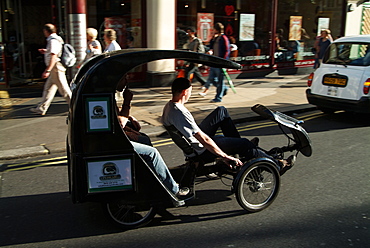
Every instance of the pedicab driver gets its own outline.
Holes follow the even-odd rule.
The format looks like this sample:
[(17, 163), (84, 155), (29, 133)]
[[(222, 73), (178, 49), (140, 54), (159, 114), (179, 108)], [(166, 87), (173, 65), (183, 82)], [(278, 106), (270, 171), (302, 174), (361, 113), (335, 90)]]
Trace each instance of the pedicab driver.
[[(162, 117), (162, 123), (166, 126), (175, 126), (190, 142), (199, 157), (205, 161), (212, 161), (217, 157), (222, 158), (225, 163), (229, 165), (234, 163), (238, 166), (242, 166), (242, 162), (238, 159), (226, 154), (237, 154), (249, 160), (250, 159), (258, 157), (271, 157), (261, 150), (257, 148), (258, 138), (250, 140), (241, 137), (228, 113), (227, 109), (223, 106), (218, 107), (205, 118), (198, 126), (189, 110), (184, 105), (191, 97), (192, 87), (190, 81), (185, 78), (176, 78), (172, 84), (172, 99), (164, 106)], [(292, 167), (296, 156), (292, 156), (285, 160), (278, 161), (282, 167), (281, 174)], [(222, 128), (223, 136), (215, 135), (218, 128)]]
[[(167, 188), (179, 198), (185, 197), (190, 193), (190, 189), (186, 187), (182, 188), (179, 188), (178, 184), (175, 182), (164, 161), (157, 149), (153, 147), (147, 145), (132, 141), (130, 141), (133, 146), (135, 150), (145, 161), (157, 174), (159, 178)], [(130, 90), (126, 89), (123, 93), (123, 97), (124, 99), (122, 107), (118, 117), (121, 124), (122, 128), (124, 128), (130, 116), (130, 103), (132, 99), (133, 94)]]

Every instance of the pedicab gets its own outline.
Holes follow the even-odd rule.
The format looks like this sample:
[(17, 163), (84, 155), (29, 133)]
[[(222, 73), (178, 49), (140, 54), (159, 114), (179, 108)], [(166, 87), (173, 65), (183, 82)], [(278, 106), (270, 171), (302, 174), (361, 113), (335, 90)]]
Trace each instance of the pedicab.
[[(148, 224), (161, 209), (184, 206), (185, 200), (179, 198), (165, 187), (155, 172), (136, 152), (122, 128), (117, 118), (118, 110), (115, 95), (117, 85), (129, 71), (140, 65), (156, 60), (167, 59), (181, 59), (214, 67), (240, 69), (240, 64), (209, 55), (177, 50), (127, 49), (96, 56), (85, 63), (79, 70), (72, 82), (73, 93), (68, 115), (68, 127), (67, 146), (69, 189), (73, 203), (94, 202), (101, 202), (104, 210), (111, 221), (121, 228), (126, 229), (139, 227)], [(233, 180), (231, 191), (235, 193), (237, 201), (246, 212), (258, 212), (268, 207), (277, 197), (280, 187), (280, 165), (270, 158), (257, 158), (250, 160), (243, 160), (243, 166), (231, 168), (221, 161), (203, 161), (195, 157), (186, 160), (182, 165), (171, 167), (171, 174), (180, 185), (190, 187), (194, 193), (194, 182), (196, 177), (213, 173), (232, 175)], [(277, 159), (282, 159), (285, 152), (292, 152), (301, 153), (305, 156), (310, 156), (312, 152), (310, 139), (307, 133), (301, 126), (300, 121), (260, 105), (255, 105), (252, 109), (257, 113), (266, 118), (274, 121), (291, 133), (284, 132), (290, 141), (289, 145), (272, 149), (265, 152)], [(193, 152), (187, 140), (173, 127), (165, 127), (175, 144), (181, 148), (185, 154)]]

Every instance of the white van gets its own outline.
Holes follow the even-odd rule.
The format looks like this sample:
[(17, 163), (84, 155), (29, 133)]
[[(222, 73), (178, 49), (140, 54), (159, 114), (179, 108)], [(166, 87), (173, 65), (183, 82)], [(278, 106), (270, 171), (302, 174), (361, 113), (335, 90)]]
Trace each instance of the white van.
[(361, 113), (370, 113), (370, 97), (369, 93), (370, 87), (370, 35), (360, 35), (356, 36), (350, 36), (337, 39), (329, 46), (323, 58), (322, 64), (309, 76), (308, 83), (309, 88), (305, 91), (309, 103), (315, 105), (324, 112), (333, 112), (337, 110), (342, 110)]

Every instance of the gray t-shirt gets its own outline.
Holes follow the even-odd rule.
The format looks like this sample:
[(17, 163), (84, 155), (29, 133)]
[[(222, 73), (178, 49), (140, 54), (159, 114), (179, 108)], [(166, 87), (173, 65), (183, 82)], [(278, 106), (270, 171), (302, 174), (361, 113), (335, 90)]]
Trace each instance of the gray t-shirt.
[(203, 153), (207, 149), (193, 136), (201, 130), (196, 123), (192, 115), (189, 111), (183, 104), (175, 103), (170, 101), (164, 106), (162, 117), (162, 121), (163, 125), (168, 126), (173, 125), (188, 139), (192, 146), (195, 151), (199, 154)]

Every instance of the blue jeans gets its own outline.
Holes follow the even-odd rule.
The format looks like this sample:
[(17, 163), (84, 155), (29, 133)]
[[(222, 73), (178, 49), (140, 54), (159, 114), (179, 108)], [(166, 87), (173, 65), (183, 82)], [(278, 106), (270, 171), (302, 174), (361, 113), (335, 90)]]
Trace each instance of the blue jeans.
[(164, 161), (157, 149), (153, 147), (135, 142), (131, 141), (131, 143), (136, 151), (153, 170), (155, 171), (159, 178), (168, 189), (175, 194), (177, 194), (179, 190), (178, 184), (175, 182)]
[(203, 86), (208, 89), (209, 89), (212, 83), (216, 88), (217, 86), (216, 95), (214, 99), (215, 101), (220, 102), (222, 101), (222, 98), (227, 90), (227, 87), (223, 80), (224, 79), (224, 75), (222, 69), (223, 68), (218, 68), (210, 67), (209, 76), (207, 81), (205, 85)]
[[(258, 157), (267, 157), (272, 158), (263, 151), (259, 149), (251, 142), (245, 138), (241, 138), (239, 133), (236, 128), (226, 108), (222, 106), (218, 107), (211, 113), (205, 118), (199, 126), (203, 132), (210, 136), (215, 143), (227, 154), (238, 154), (242, 157), (247, 159), (247, 160)], [(200, 156), (204, 161), (209, 162), (213, 161), (217, 156), (209, 151), (207, 150), (200, 155)], [(216, 132), (220, 127), (224, 136), (219, 135), (215, 136)]]

